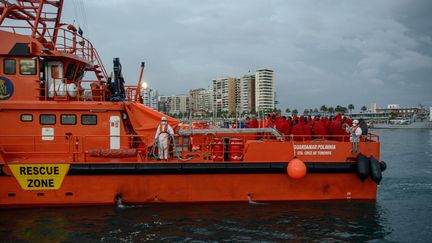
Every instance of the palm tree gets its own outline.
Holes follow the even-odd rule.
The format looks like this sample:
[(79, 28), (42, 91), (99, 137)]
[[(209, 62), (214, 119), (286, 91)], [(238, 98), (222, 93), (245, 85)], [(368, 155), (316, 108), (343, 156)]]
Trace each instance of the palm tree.
[(361, 109), (362, 113), (363, 112), (367, 111), (367, 107), (366, 106), (362, 106)]
[(354, 109), (355, 108), (353, 104), (349, 104), (348, 107), (350, 113), (352, 113), (352, 109), (353, 111)]
[(331, 114), (334, 114), (332, 113), (336, 110), (331, 106), (326, 110)]
[(324, 105), (322, 105), (320, 109), (320, 111), (325, 112), (329, 111), (328, 110), (326, 106)]
[(296, 109), (295, 109), (292, 111), (292, 115), (296, 116), (298, 114), (298, 110)]
[(288, 108), (286, 108), (285, 112), (288, 114), (292, 111)]

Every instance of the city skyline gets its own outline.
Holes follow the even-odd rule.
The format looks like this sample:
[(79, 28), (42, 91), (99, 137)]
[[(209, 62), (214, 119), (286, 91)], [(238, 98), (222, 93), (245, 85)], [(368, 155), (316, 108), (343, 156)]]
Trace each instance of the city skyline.
[[(73, 10), (73, 6), (66, 9), (63, 22), (74, 22), (85, 30), (84, 35), (92, 40), (101, 55), (108, 70), (111, 69), (112, 58), (119, 56), (124, 68), (124, 75), (128, 84), (137, 83), (140, 61), (147, 61), (144, 77), (154, 88), (165, 94), (185, 94), (191, 89), (205, 87), (207, 82), (213, 78), (231, 76), (240, 77), (249, 71), (270, 66), (277, 74), (276, 88), (280, 109), (291, 108), (303, 109), (323, 105), (354, 104), (356, 108), (375, 102), (379, 104), (432, 105), (432, 81), (432, 37), (429, 31), (432, 27), (429, 11), (432, 5), (431, 1), (371, 1), (366, 4), (356, 1), (335, 1), (330, 3), (318, 1), (234, 1), (207, 2), (203, 1), (185, 1), (181, 3), (166, 1), (95, 1), (85, 1), (86, 25)], [(120, 14), (122, 18), (109, 18)], [(64, 5), (73, 4), (67, 0)]]

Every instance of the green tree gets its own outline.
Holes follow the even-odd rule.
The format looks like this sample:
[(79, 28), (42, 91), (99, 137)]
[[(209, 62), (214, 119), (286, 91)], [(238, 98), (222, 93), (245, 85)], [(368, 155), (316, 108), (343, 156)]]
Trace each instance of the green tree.
[(304, 115), (308, 115), (309, 113), (309, 109), (305, 109), (303, 113)]
[(335, 112), (342, 113), (347, 113), (348, 109), (345, 107), (339, 105), (338, 104), (334, 110)]
[(298, 110), (296, 109), (295, 109), (292, 111), (292, 115), (296, 116), (298, 114)]
[(352, 113), (352, 110), (356, 109), (355, 108), (353, 104), (350, 104), (348, 105), (349, 113)]
[(320, 108), (320, 111), (325, 112), (329, 111), (328, 110), (328, 108), (324, 105), (323, 104)]
[(362, 106), (361, 109), (362, 112), (366, 112), (367, 111), (367, 107), (366, 106)]
[(288, 114), (290, 114), (291, 111), (290, 108), (286, 108), (285, 112)]
[(316, 107), (313, 111), (315, 114), (319, 112), (317, 108)]
[(333, 114), (335, 110), (331, 105), (327, 110), (330, 114)]

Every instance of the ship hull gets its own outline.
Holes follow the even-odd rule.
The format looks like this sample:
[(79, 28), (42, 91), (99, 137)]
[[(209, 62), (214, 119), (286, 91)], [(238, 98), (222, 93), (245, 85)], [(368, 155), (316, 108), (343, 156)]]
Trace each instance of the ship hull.
[[(0, 182), (2, 186), (0, 190), (0, 207), (53, 206), (69, 206), (115, 204), (115, 197), (120, 196), (124, 204), (177, 203), (230, 202), (247, 202), (251, 200), (256, 202), (302, 200), (363, 199), (376, 200), (377, 185), (370, 179), (362, 182), (353, 171), (354, 167), (341, 163), (326, 168), (309, 164), (307, 168), (316, 167), (302, 179), (293, 179), (283, 172), (286, 168), (282, 163), (274, 167), (261, 163), (240, 172), (237, 166), (233, 166), (228, 170), (215, 167), (211, 169), (200, 166), (193, 167), (189, 170), (176, 170), (172, 168), (167, 169), (162, 167), (152, 172), (134, 169), (127, 170), (117, 169), (116, 174), (110, 173), (110, 169), (105, 166), (99, 170), (71, 169), (72, 173), (66, 175), (60, 189), (56, 190), (23, 190), (13, 176), (6, 175), (0, 176)], [(203, 174), (200, 168), (207, 172)]]

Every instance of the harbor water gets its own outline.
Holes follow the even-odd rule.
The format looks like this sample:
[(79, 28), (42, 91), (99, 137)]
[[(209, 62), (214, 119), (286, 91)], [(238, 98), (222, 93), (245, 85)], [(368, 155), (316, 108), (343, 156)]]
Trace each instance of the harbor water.
[(39, 209), (0, 209), (0, 242), (115, 242), (126, 242), (147, 241), (170, 242), (234, 241), (247, 242), (258, 241), (277, 242), (293, 240), (310, 241), (368, 241), (429, 242), (432, 237), (432, 225), (430, 220), (432, 216), (432, 130), (395, 129), (393, 130), (377, 130), (381, 137), (381, 159), (387, 162), (387, 169), (384, 173), (384, 178), (379, 187), (377, 201), (345, 200), (335, 201), (291, 202), (262, 204), (258, 203), (202, 204), (181, 204), (113, 207), (109, 206), (99, 207), (47, 208)]

